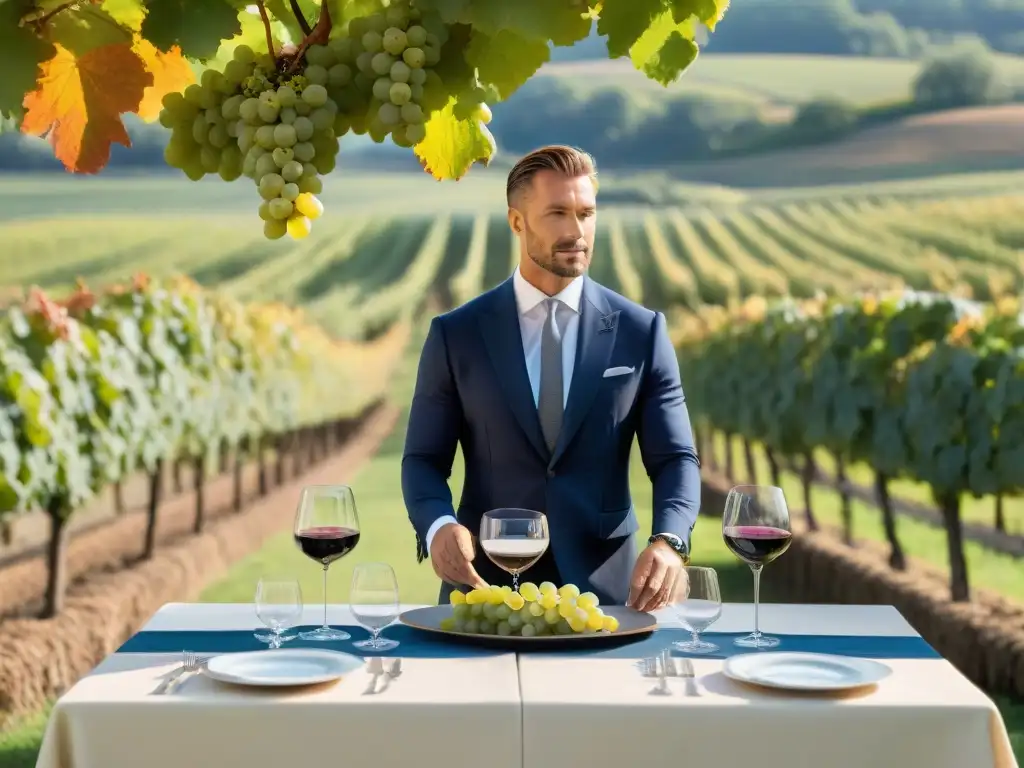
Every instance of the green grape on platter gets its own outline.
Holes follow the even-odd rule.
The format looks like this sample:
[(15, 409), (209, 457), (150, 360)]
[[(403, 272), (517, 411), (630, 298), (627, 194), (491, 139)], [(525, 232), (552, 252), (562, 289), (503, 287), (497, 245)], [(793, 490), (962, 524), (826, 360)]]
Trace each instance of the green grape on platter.
[(568, 583), (560, 588), (548, 581), (538, 585), (526, 581), (516, 591), (509, 587), (490, 586), (465, 593), (454, 591), (450, 594), (451, 614), (440, 621), (440, 629), (448, 632), (530, 638), (555, 636), (613, 634), (620, 629), (619, 619), (603, 610), (596, 595), (590, 592), (581, 593), (577, 586)]

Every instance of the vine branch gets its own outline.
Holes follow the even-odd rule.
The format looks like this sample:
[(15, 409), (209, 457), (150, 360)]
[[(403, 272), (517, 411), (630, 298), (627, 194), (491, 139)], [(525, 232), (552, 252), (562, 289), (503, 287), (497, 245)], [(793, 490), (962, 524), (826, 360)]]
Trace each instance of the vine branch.
[(306, 51), (313, 44), (327, 44), (332, 27), (332, 22), (328, 3), (324, 2), (321, 6), (321, 11), (315, 27), (306, 36), (298, 48), (286, 72), (291, 74), (299, 67)]
[(72, 0), (69, 2), (65, 2), (39, 17), (33, 18), (25, 18), (24, 21), (33, 24), (38, 28), (46, 25), (53, 17), (62, 12), (80, 5), (81, 0)]
[(312, 30), (307, 20), (306, 20), (297, 0), (290, 0), (290, 5), (293, 13), (304, 35), (308, 35), (311, 34)]
[(271, 56), (275, 56), (275, 51), (270, 21), (267, 13), (265, 7), (263, 0), (257, 0), (256, 4), (258, 8), (260, 16), (264, 25), (265, 29), (268, 47), (268, 52)]

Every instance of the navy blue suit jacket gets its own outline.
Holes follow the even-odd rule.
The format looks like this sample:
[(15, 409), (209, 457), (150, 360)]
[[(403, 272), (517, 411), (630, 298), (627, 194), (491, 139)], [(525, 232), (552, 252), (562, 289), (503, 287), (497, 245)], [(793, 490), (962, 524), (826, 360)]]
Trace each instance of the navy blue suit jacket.
[[(668, 335), (664, 315), (647, 309), (584, 277), (575, 363), (559, 438), (553, 452), (546, 448), (526, 368), (512, 278), (459, 307), (432, 320), (421, 354), (402, 462), (402, 490), (408, 513), (417, 535), (419, 559), (427, 556), (423, 542), (433, 521), (453, 513), (476, 537), (483, 512), (500, 507), (531, 508), (548, 516), (550, 547), (562, 580), (594, 592), (603, 603), (625, 604), (637, 553), (633, 534), (639, 529), (629, 489), (629, 453), (636, 436), (653, 489), (653, 532), (675, 533), (688, 543), (700, 504), (700, 473), (675, 352)], [(466, 475), (461, 499), (455, 511), (448, 482), (458, 443), (462, 447)], [(479, 550), (474, 564), (484, 580), (494, 567)], [(605, 369), (621, 366), (634, 367), (633, 373), (604, 378)], [(441, 602), (446, 602), (452, 586), (442, 587)]]

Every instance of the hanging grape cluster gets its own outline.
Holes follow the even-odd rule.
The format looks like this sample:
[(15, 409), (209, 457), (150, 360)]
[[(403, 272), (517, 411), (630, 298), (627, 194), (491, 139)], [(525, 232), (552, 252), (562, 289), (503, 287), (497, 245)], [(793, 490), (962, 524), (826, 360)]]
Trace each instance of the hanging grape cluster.
[(432, 67), (439, 63), (445, 26), (435, 25), (436, 32), (429, 32), (420, 22), (421, 12), (407, 3), (394, 3), (384, 11), (351, 20), (345, 34), (331, 41), (329, 48), (338, 61), (330, 71), (331, 96), (339, 104), (342, 113), (349, 116), (350, 126), (336, 125), (335, 128), (350, 128), (356, 133), (368, 133), (378, 144), (389, 136), (397, 146), (411, 147), (423, 140), (426, 134), (424, 124), (429, 111), (438, 104), (431, 104), (430, 94), (440, 95), (445, 86)]
[(333, 128), (338, 109), (323, 83), (311, 81), (307, 75), (282, 73), (273, 56), (256, 54), (245, 45), (237, 47), (223, 72), (204, 70), (199, 83), (191, 85), (182, 93), (169, 93), (164, 99), (159, 122), (173, 131), (164, 155), (168, 165), (181, 169), (192, 181), (215, 173), (228, 182), (244, 175), (254, 180), (262, 201), (259, 209), (266, 237), (276, 240), (286, 234), (298, 240), (310, 234), (312, 221), (322, 215), (323, 207), (316, 195), (323, 191), (320, 176), (333, 170), (339, 144)]
[[(160, 122), (173, 131), (164, 159), (195, 181), (213, 173), (230, 182), (244, 175), (254, 180), (262, 201), (259, 211), (267, 238), (276, 239), (287, 233), (297, 240), (310, 234), (311, 221), (323, 213), (321, 176), (334, 170), (340, 137), (349, 132), (368, 135), (379, 144), (389, 137), (396, 146), (411, 148), (425, 139), (428, 115), (446, 105), (451, 92), (462, 92), (456, 118), (490, 121), (484, 89), (455, 78), (455, 82), (444, 82), (434, 68), (441, 61), (442, 49), (450, 39), (449, 28), (436, 13), (424, 14), (409, 0), (394, 0), (374, 14), (351, 19), (345, 27), (333, 28), (331, 40), (324, 34), (317, 42), (285, 55), (258, 54), (246, 45), (238, 46), (223, 71), (204, 70), (199, 83), (164, 98)], [(444, 54), (457, 57), (461, 52), (448, 50)]]

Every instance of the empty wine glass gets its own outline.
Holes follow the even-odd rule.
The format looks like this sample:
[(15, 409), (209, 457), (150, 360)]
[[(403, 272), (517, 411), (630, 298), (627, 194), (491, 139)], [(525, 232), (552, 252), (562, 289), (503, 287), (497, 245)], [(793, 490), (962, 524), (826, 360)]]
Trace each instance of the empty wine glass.
[(381, 631), (399, 616), (399, 593), (396, 575), (390, 565), (383, 563), (365, 563), (356, 566), (353, 573), (350, 594), (350, 608), (356, 621), (371, 632), (371, 638), (353, 643), (356, 648), (377, 651), (389, 650), (398, 646), (399, 642), (392, 639), (380, 638)]
[(684, 568), (687, 576), (688, 584), (686, 591), (681, 594), (673, 606), (677, 616), (683, 625), (692, 635), (691, 640), (673, 643), (674, 647), (684, 652), (704, 654), (719, 650), (717, 645), (700, 639), (699, 635), (720, 618), (722, 611), (722, 599), (716, 570), (706, 567), (688, 566)]
[(772, 648), (779, 645), (779, 638), (762, 635), (759, 629), (759, 593), (761, 569), (785, 552), (791, 543), (790, 517), (786, 500), (781, 488), (773, 486), (744, 485), (732, 488), (727, 495), (723, 515), (723, 537), (727, 547), (750, 567), (754, 577), (754, 632), (735, 641), (738, 646), (756, 648)]
[(351, 552), (357, 545), (360, 537), (358, 516), (353, 492), (350, 487), (343, 485), (313, 485), (302, 489), (294, 523), (294, 539), (303, 553), (323, 567), (323, 593), (324, 605), (323, 626), (300, 635), (304, 639), (322, 641), (350, 640), (351, 635), (344, 631), (330, 627), (327, 621), (327, 575), (330, 564)]
[(512, 590), (518, 590), (518, 576), (536, 563), (547, 549), (549, 544), (548, 522), (545, 515), (537, 511), (515, 508), (500, 508), (486, 512), (482, 517), (479, 536), (480, 545), (489, 559), (501, 569), (511, 574), (513, 578)]
[(263, 642), (268, 642), (270, 649), (280, 648), (283, 641), (292, 639), (295, 637), (282, 637), (282, 632), (295, 626), (302, 620), (303, 604), (300, 585), (296, 579), (288, 578), (275, 579), (271, 578), (261, 578), (257, 585), (255, 599), (255, 612), (260, 621), (270, 630), (270, 634), (257, 632), (255, 636)]

